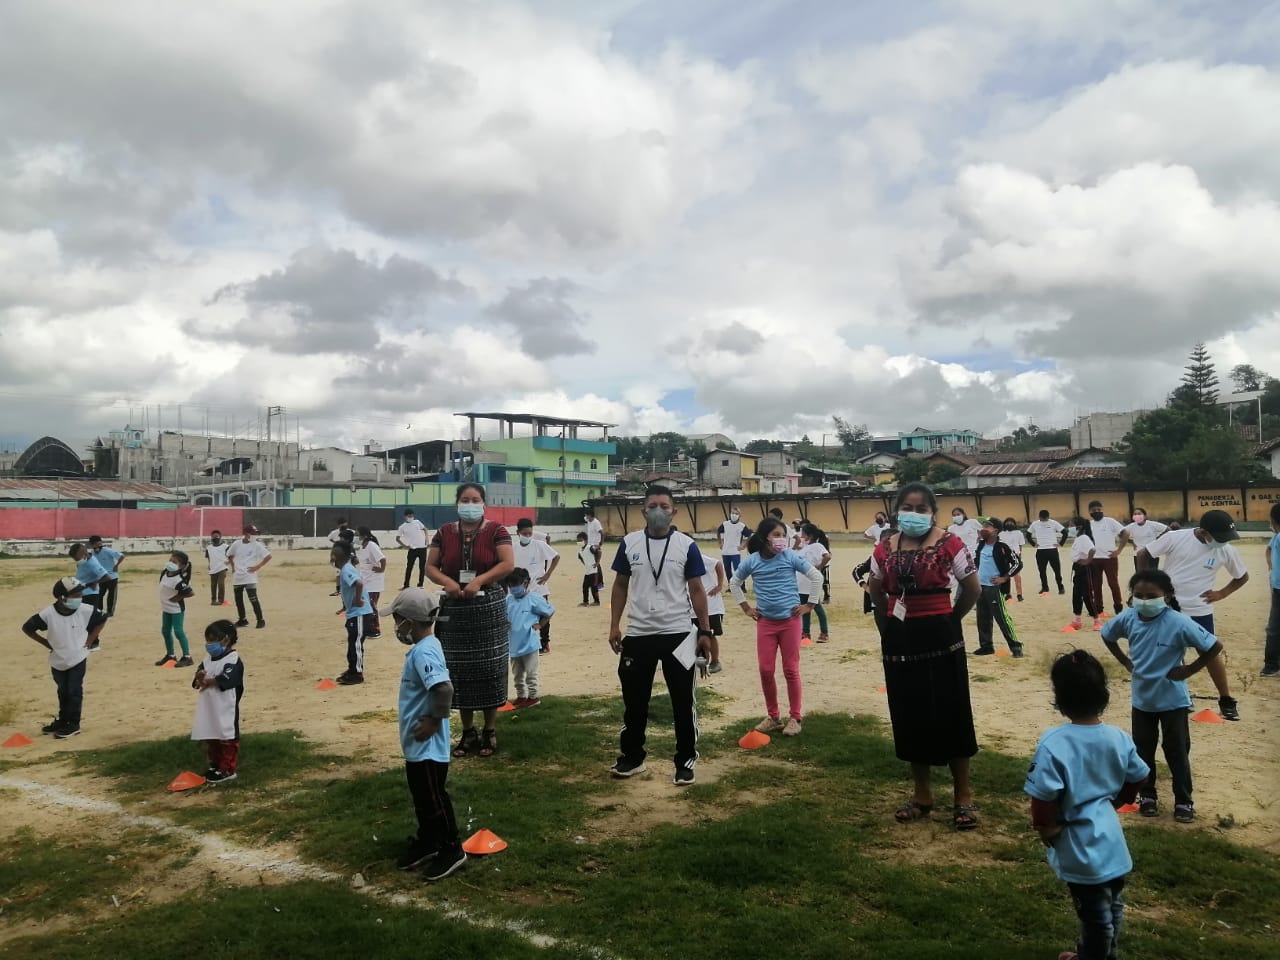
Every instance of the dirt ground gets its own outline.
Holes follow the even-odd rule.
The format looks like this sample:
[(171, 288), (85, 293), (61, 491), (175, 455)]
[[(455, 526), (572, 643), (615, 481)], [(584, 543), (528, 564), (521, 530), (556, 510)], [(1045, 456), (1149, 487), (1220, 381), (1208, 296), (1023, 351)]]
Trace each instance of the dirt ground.
[[(403, 650), (386, 623), (384, 639), (368, 641), (365, 685), (319, 692), (315, 685), (345, 669), (345, 638), (326, 554), (319, 551), (280, 552), (263, 572), (260, 591), (268, 627), (242, 630), (241, 653), (248, 667), (242, 724), (248, 738), (245, 761), (251, 763), (254, 730), (296, 729), (328, 748), (374, 763), (399, 761), (394, 715)], [(29, 747), (0, 750), (12, 776), (23, 776), (24, 761), (76, 750), (189, 732), (195, 703), (188, 670), (157, 669), (152, 663), (163, 654), (156, 577), (164, 556), (137, 556), (128, 560), (116, 617), (103, 633), (103, 648), (89, 660), (82, 736), (60, 743), (37, 733), (57, 704), (44, 650), (20, 634), (21, 621), (47, 604), (57, 560), (7, 560), (0, 567), (0, 599), (10, 624), (9, 678), (0, 697), (0, 741), (19, 731), (36, 741)], [(1269, 594), (1262, 543), (1242, 546), (1254, 579), (1217, 608), (1218, 630), (1228, 652), (1230, 681), (1244, 720), (1237, 723), (1193, 723), (1193, 764), (1200, 829), (1218, 829), (1220, 819), (1232, 818), (1230, 837), (1280, 854), (1280, 681), (1258, 679)], [(1028, 657), (970, 658), (971, 688), (981, 746), (1028, 756), (1042, 730), (1062, 720), (1052, 709), (1047, 667), (1053, 655), (1076, 644), (1106, 655), (1096, 633), (1060, 633), (1070, 617), (1068, 597), (1037, 597), (1033, 572), (1024, 589), (1025, 602), (1011, 608)], [(834, 552), (831, 643), (806, 648), (803, 661), (805, 711), (840, 711), (887, 716), (876, 632), (848, 571), (868, 553), (863, 547), (836, 545)], [(542, 696), (581, 694), (617, 695), (616, 660), (607, 646), (608, 607), (579, 608), (580, 569), (571, 545), (562, 544), (562, 565), (553, 579), (553, 644), (541, 665)], [(746, 730), (763, 712), (754, 660), (753, 627), (731, 604), (721, 650), (725, 671), (702, 682), (725, 697), (723, 717), (714, 722)], [(206, 579), (198, 565), (195, 598), (188, 602), (187, 629), (197, 658), (202, 650), (203, 626), (211, 620), (234, 615), (234, 607), (214, 608), (208, 603)], [(1128, 729), (1128, 684), (1115, 683), (1109, 720)], [(1217, 707), (1212, 684), (1203, 672), (1191, 681), (1197, 709)], [(389, 552), (388, 585), (394, 590), (401, 580), (404, 552)], [(24, 799), (0, 791), (0, 809), (8, 815)], [(31, 775), (45, 783), (61, 776), (47, 765)], [(203, 768), (201, 749), (192, 744), (191, 770)], [(708, 760), (699, 769), (714, 778), (717, 760)], [(971, 617), (966, 629), (970, 648), (977, 645)], [(1131, 555), (1124, 556), (1121, 569), (1131, 569)], [(600, 756), (602, 773), (613, 755)]]

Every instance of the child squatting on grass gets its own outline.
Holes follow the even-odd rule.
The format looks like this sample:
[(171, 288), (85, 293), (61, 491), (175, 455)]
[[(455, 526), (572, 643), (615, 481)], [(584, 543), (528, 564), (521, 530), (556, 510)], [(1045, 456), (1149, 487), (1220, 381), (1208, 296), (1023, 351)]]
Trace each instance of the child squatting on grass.
[[(1214, 636), (1181, 611), (1168, 572), (1152, 568), (1137, 573), (1130, 579), (1131, 607), (1104, 625), (1101, 635), (1108, 649), (1132, 676), (1132, 735), (1140, 755), (1151, 771), (1140, 791), (1140, 814), (1150, 818), (1158, 815), (1155, 761), (1156, 744), (1163, 738), (1163, 752), (1171, 775), (1175, 800), (1174, 819), (1185, 824), (1194, 820), (1193, 789), (1190, 761), (1189, 709), (1193, 705), (1186, 680), (1221, 654), (1222, 645)], [(1183, 665), (1185, 653), (1191, 647), (1201, 654), (1192, 664)], [(1128, 656), (1119, 647), (1120, 639), (1128, 639)]]
[(58, 715), (40, 731), (59, 740), (79, 735), (83, 702), (83, 685), (88, 656), (108, 618), (105, 614), (82, 600), (84, 585), (73, 577), (65, 577), (54, 582), (52, 590), (54, 602), (29, 618), (21, 628), (26, 635), (49, 650), (49, 663), (58, 695)]
[(191, 739), (205, 743), (210, 764), (204, 778), (210, 785), (236, 780), (240, 745), (240, 704), (244, 691), (244, 665), (236, 648), (238, 636), (236, 627), (230, 620), (222, 619), (209, 624), (205, 631), (205, 656), (192, 681), (192, 687), (199, 692)]
[(1133, 867), (1116, 808), (1132, 801), (1151, 770), (1128, 735), (1118, 728), (1100, 722), (1109, 701), (1107, 679), (1101, 664), (1088, 652), (1077, 650), (1058, 656), (1050, 670), (1056, 708), (1071, 721), (1042, 734), (1023, 786), (1030, 799), (1032, 823), (1047, 848), (1046, 857), (1056, 875), (1068, 885), (1080, 922), (1076, 950), (1061, 953), (1058, 960), (1114, 960), (1123, 919), (1125, 878)]
[(396, 863), (401, 870), (411, 870), (421, 866), (424, 878), (433, 881), (443, 879), (464, 866), (467, 857), (461, 846), (453, 805), (446, 789), (451, 754), (449, 717), (454, 691), (441, 645), (433, 633), (439, 607), (436, 599), (421, 588), (406, 588), (397, 595), (390, 607), (398, 640), (409, 647), (403, 668), (398, 703), (399, 731), (407, 779), (418, 823), (418, 832)]

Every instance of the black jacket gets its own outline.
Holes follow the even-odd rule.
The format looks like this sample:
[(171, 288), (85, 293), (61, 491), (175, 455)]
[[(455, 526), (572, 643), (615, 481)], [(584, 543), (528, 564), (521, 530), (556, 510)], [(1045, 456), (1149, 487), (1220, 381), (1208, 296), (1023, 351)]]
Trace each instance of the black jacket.
[(1013, 577), (1022, 571), (1023, 565), (1019, 556), (1006, 544), (998, 540), (993, 545), (980, 541), (974, 554), (975, 565), (980, 567), (982, 551), (991, 545), (994, 549), (994, 557), (1000, 577)]

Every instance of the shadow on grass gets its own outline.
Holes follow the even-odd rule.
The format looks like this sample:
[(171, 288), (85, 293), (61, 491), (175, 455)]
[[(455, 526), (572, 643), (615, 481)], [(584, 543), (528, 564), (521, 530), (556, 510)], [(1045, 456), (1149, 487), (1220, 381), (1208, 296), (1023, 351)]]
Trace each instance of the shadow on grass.
[[(616, 749), (617, 702), (605, 698), (549, 699), (539, 708), (502, 716), (499, 755), (453, 762), (449, 784), (463, 834), (487, 826), (511, 844), (496, 858), (474, 858), (461, 878), (444, 889), (495, 915), (627, 957), (731, 956), (738, 960), (773, 957), (783, 948), (791, 957), (966, 958), (1051, 956), (1074, 940), (1074, 916), (1064, 886), (1054, 879), (1028, 826), (1023, 784), (1027, 759), (983, 750), (973, 762), (983, 827), (974, 833), (956, 834), (947, 820), (948, 776), (939, 773), (937, 819), (908, 825), (894, 823), (891, 812), (910, 790), (905, 765), (895, 759), (881, 721), (866, 717), (810, 715), (800, 738), (777, 738), (765, 750), (747, 754), (735, 746), (746, 725), (705, 737), (698, 746), (715, 780), (681, 791), (656, 769), (641, 782), (612, 782), (604, 772)], [(1137, 866), (1128, 886), (1131, 910), (1125, 945), (1126, 957), (1248, 960), (1278, 955), (1273, 903), (1258, 892), (1280, 889), (1278, 862), (1195, 829), (1176, 832), (1130, 821), (1128, 833)], [(412, 825), (411, 807), (399, 768), (370, 775), (302, 780), (276, 774), (260, 791), (220, 794), (218, 829), (248, 840), (289, 840), (305, 857), (369, 877), (388, 889), (413, 889), (418, 881), (394, 871), (391, 862)], [(633, 815), (634, 831), (590, 841), (602, 800)], [(669, 710), (655, 697), (649, 745), (655, 768), (670, 749)], [(315, 755), (299, 740), (294, 775), (310, 771)], [(112, 764), (129, 781), (148, 746), (138, 745), (138, 760)], [(246, 764), (258, 764), (257, 736), (245, 741)], [(177, 807), (175, 820), (207, 816), (196, 807)], [(643, 815), (652, 807), (665, 807), (665, 822)]]

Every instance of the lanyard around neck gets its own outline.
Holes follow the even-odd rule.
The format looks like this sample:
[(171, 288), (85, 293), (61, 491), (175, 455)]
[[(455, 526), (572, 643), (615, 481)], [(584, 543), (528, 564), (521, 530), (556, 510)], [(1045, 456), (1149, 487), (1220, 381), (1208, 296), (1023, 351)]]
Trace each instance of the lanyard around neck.
[(669, 531), (666, 537), (663, 551), (656, 570), (653, 564), (650, 546), (651, 539), (646, 530), (645, 535), (646, 554), (655, 585), (658, 585), (662, 571), (665, 565), (671, 540), (671, 535)]

